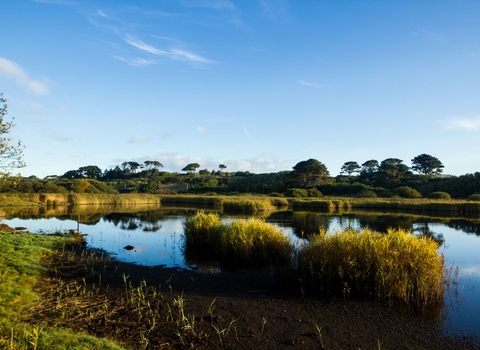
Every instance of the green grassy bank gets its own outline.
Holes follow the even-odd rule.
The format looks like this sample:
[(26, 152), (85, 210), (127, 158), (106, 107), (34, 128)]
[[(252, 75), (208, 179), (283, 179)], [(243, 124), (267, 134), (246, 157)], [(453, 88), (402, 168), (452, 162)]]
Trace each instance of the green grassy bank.
[(26, 234), (14, 234), (7, 232), (0, 232), (0, 349), (113, 349), (122, 349), (108, 340), (96, 338), (82, 334), (76, 334), (64, 329), (55, 329), (38, 325), (33, 326), (23, 321), (30, 309), (41, 298), (33, 291), (34, 287), (42, 277), (44, 270), (40, 262), (55, 249), (76, 244), (81, 237), (73, 236), (38, 235)]

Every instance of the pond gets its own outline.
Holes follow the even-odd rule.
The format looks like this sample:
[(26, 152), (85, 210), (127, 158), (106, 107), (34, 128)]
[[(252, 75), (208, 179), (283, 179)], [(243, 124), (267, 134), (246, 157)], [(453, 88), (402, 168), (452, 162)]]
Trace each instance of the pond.
[[(455, 334), (480, 334), (480, 217), (447, 217), (395, 212), (381, 212), (361, 211), (350, 213), (297, 212), (288, 210), (267, 214), (262, 218), (275, 225), (295, 242), (299, 242), (310, 234), (317, 233), (320, 228), (332, 233), (343, 228), (361, 229), (365, 227), (377, 231), (384, 232), (389, 228), (402, 228), (410, 231), (414, 234), (430, 236), (440, 243), (440, 251), (444, 254), (447, 268), (453, 265), (458, 269), (458, 278), (445, 297), (445, 305), (441, 313), (440, 319), (446, 331)], [(30, 232), (45, 233), (79, 230), (86, 238), (88, 247), (104, 250), (119, 260), (150, 266), (160, 265), (184, 269), (197, 265), (200, 271), (216, 273), (222, 271), (216, 266), (202, 266), (195, 261), (189, 261), (184, 255), (183, 225), (188, 217), (195, 214), (199, 209), (158, 208), (130, 209), (124, 207), (120, 210), (112, 208), (92, 213), (64, 212), (33, 212), (23, 209), (19, 211), (7, 210), (3, 222), (12, 227), (26, 227)], [(223, 221), (249, 217), (220, 214)]]

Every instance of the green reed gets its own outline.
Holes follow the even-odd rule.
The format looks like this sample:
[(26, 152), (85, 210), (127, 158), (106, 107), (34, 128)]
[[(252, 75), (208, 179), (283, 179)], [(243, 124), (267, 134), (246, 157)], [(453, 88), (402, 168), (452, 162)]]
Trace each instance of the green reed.
[(220, 259), (223, 263), (244, 265), (255, 264), (268, 264), (272, 263), (281, 264), (285, 264), (290, 263), (291, 257), (293, 250), (293, 244), (284, 234), (275, 227), (261, 220), (256, 219), (244, 220), (238, 220), (231, 223), (222, 223), (217, 214), (199, 212), (187, 220), (185, 224), (185, 234), (187, 247), (192, 246), (197, 249), (207, 250), (206, 255), (213, 259)]

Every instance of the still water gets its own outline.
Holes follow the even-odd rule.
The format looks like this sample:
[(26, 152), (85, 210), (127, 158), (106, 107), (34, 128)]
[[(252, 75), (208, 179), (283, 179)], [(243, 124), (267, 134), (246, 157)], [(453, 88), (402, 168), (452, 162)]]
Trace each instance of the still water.
[[(447, 266), (458, 266), (458, 280), (447, 293), (441, 319), (447, 333), (480, 335), (480, 217), (465, 218), (459, 217), (434, 217), (401, 213), (356, 212), (352, 213), (330, 213), (279, 211), (262, 218), (278, 227), (296, 243), (322, 229), (332, 233), (344, 228), (360, 229), (365, 227), (380, 232), (399, 227), (410, 231), (414, 234), (430, 236), (440, 243), (439, 251), (444, 254)], [(163, 265), (169, 267), (184, 268), (188, 269), (196, 261), (188, 261), (184, 255), (183, 226), (187, 218), (195, 213), (196, 209), (174, 209), (156, 208), (142, 211), (120, 212), (110, 211), (101, 213), (63, 214), (34, 214), (23, 211), (7, 213), (3, 222), (12, 227), (25, 227), (31, 232), (43, 233), (60, 232), (79, 229), (86, 239), (88, 247), (104, 250), (116, 258), (125, 261), (150, 266)], [(220, 214), (223, 220), (227, 221), (246, 217)]]

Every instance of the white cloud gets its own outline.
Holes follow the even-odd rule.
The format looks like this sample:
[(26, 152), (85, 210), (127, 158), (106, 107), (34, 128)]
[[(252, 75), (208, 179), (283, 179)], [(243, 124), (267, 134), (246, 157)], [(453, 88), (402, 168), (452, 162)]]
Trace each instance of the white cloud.
[(253, 140), (249, 133), (248, 134), (248, 129), (247, 131), (246, 127), (242, 126), (242, 128), (244, 132), (244, 133), (248, 139)]
[(147, 66), (155, 63), (155, 61), (142, 58), (133, 58), (133, 59), (116, 56), (112, 56), (113, 58), (126, 63), (132, 66), (141, 67)]
[(297, 81), (299, 84), (311, 87), (320, 87), (320, 85), (316, 83), (307, 82), (303, 80), (299, 79)]
[(206, 129), (200, 126), (197, 126), (196, 129), (197, 132), (200, 133), (206, 133), (207, 131)]
[(226, 0), (190, 0), (192, 1), (183, 2), (185, 6), (194, 7), (198, 7), (211, 8), (217, 10), (236, 10), (236, 6), (230, 1)]
[(149, 140), (144, 136), (138, 133), (134, 135), (127, 141), (130, 143), (145, 143)]
[(4, 58), (0, 57), (0, 75), (12, 80), (19, 86), (32, 92), (38, 95), (44, 95), (49, 94), (49, 89), (46, 83), (38, 80), (31, 79), (25, 71), (16, 63)]
[(455, 130), (463, 130), (472, 131), (480, 129), (480, 115), (474, 115), (472, 116), (455, 116), (445, 119), (441, 122), (442, 126), (446, 129)]
[(178, 49), (172, 49), (162, 50), (154, 47), (154, 46), (147, 44), (142, 41), (127, 35), (125, 39), (125, 42), (134, 47), (138, 49), (149, 53), (154, 55), (167, 57), (173, 60), (184, 61), (196, 62), (201, 63), (211, 63), (212, 61), (200, 56), (190, 52)]
[(98, 10), (96, 11), (99, 16), (107, 18), (108, 17), (104, 12), (103, 10)]

